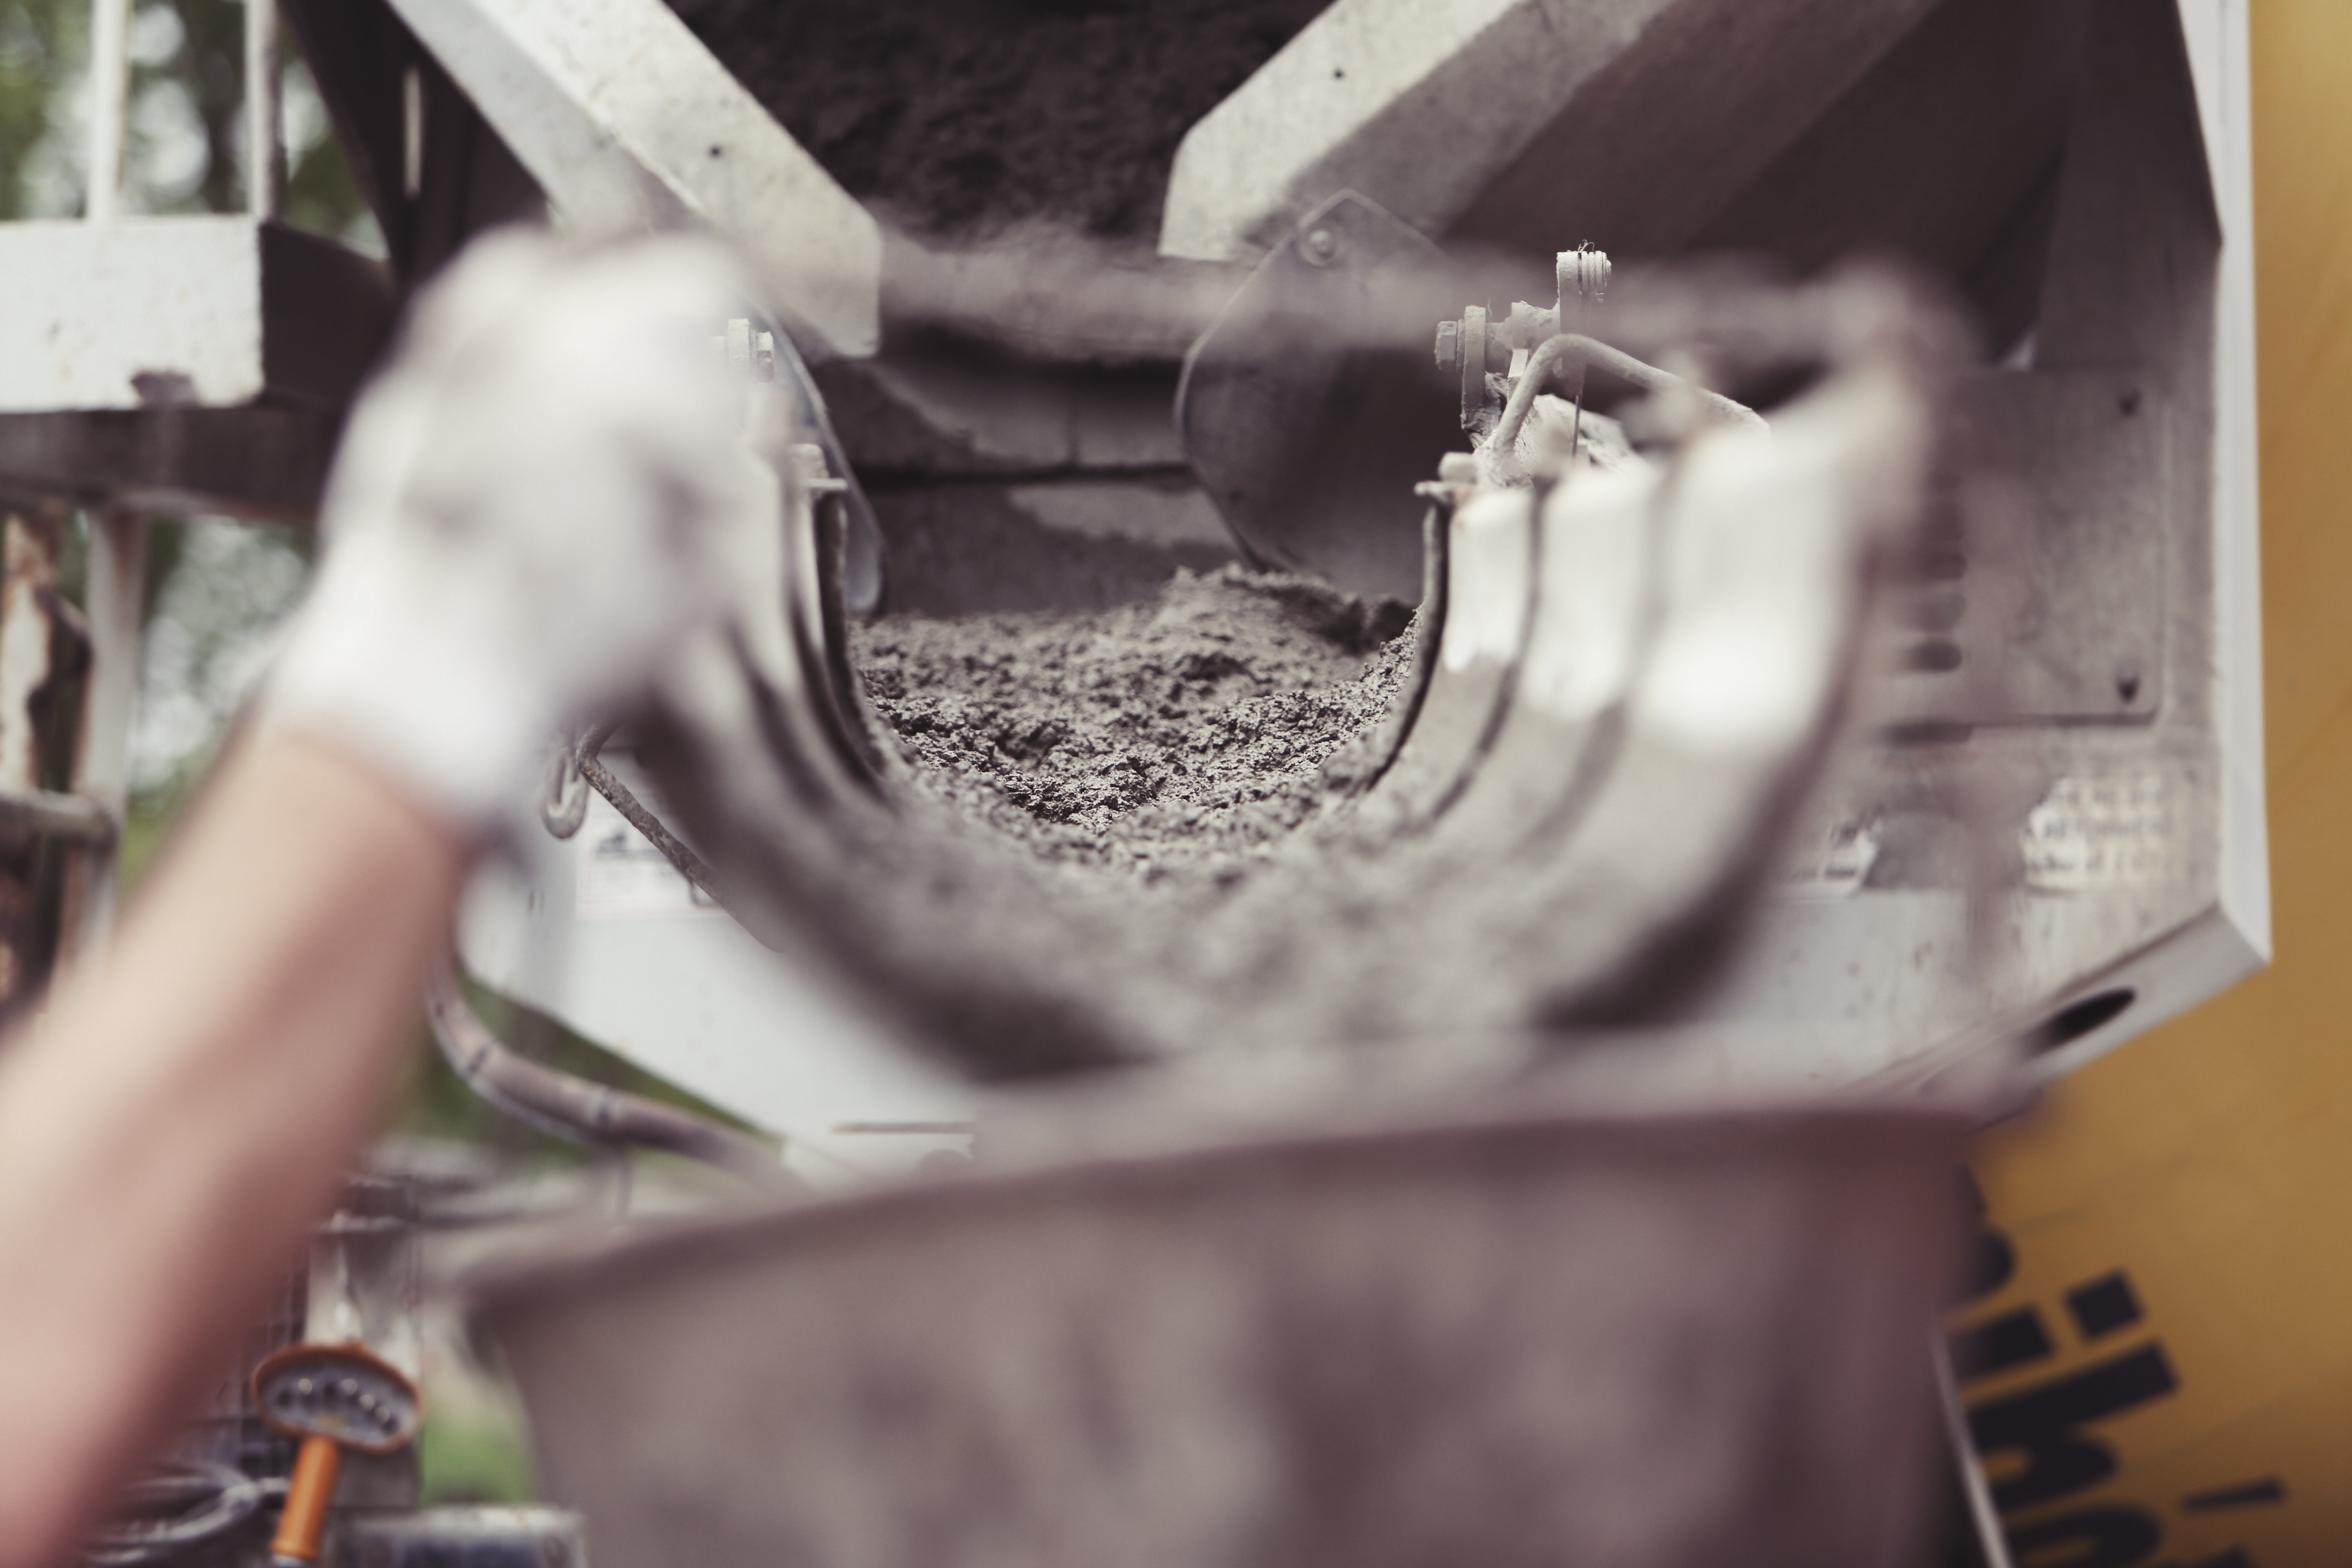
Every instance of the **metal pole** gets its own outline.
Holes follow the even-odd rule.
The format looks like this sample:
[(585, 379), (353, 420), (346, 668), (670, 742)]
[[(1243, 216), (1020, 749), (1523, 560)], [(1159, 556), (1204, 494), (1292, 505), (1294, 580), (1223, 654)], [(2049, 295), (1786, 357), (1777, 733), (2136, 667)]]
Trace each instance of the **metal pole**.
[(2013, 1558), (1987, 1481), (1977, 1462), (1977, 1456), (1946, 1334), (1939, 1328), (1930, 1331), (1932, 1358), (1948, 1442), (1985, 1568), (2013, 1568)]
[(92, 222), (110, 222), (119, 215), (128, 94), (128, 28), (131, 0), (93, 0), (90, 42), (91, 94), (86, 206), (86, 217)]
[(257, 217), (276, 217), (280, 212), (286, 164), (280, 139), (281, 97), (279, 21), (276, 0), (245, 0), (246, 178), (248, 213)]
[[(115, 824), (122, 823), (127, 806), (127, 752), (136, 685), (148, 526), (144, 517), (126, 511), (92, 512), (87, 575), (86, 609), (91, 652), (73, 793), (100, 807)], [(69, 866), (61, 938), (61, 962), (79, 962), (97, 949), (112, 917), (115, 896), (118, 833), (105, 841), (79, 847)]]

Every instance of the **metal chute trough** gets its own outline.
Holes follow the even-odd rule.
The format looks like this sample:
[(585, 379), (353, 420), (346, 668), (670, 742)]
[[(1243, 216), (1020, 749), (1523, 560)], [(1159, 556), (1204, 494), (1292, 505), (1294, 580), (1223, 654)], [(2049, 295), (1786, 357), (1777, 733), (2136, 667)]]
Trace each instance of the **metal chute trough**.
[[(803, 1177), (976, 1166), (719, 1216), (518, 1267), (480, 1305), (531, 1408), (543, 1481), (607, 1563), (1906, 1563), (1921, 1549), (1938, 1437), (1934, 1322), (1959, 1250), (1959, 1140), (2026, 1090), (2249, 973), (2268, 952), (2258, 722), (2242, 12), (2212, 3), (1339, 2), (1291, 29), (1172, 149), (1152, 247), (1049, 232), (955, 244), (883, 225), (754, 96), (724, 7), (575, 0), (288, 4), (407, 287), (481, 226), (541, 206), (583, 226), (711, 225), (744, 246), (764, 294), (713, 333), (761, 381), (787, 500), (772, 575), (630, 722), (566, 750), (547, 837), (474, 892), (461, 950), (471, 972), (781, 1138)], [(861, 617), (1094, 609), (1232, 559), (1417, 609), (1393, 700), (1322, 772), (1312, 808), (1248, 865), (1155, 878), (1050, 864), (941, 803), (872, 705), (855, 656)], [(287, 278), (261, 217), (224, 221), (260, 259), (168, 405), (132, 395), (151, 345), (59, 380), (21, 355), (0, 367), (0, 472), (12, 486), (136, 507), (166, 496), (256, 515), (306, 504), (347, 377), (290, 381), (280, 321), (381, 322)], [(556, 1123), (591, 1119), (572, 1088), (514, 1068), (445, 991), (435, 1005), (493, 1099)], [(0, 228), (41, 266), (142, 236)], [(593, 1115), (687, 1151), (745, 1148), (603, 1100)], [(164, 438), (201, 418), (236, 434), (200, 465)]]

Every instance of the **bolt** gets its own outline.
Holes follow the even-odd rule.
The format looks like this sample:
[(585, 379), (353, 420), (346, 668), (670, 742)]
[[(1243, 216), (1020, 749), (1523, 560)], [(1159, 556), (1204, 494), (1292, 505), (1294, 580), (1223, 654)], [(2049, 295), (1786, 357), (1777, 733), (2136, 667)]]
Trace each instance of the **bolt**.
[(1440, 323), (1436, 330), (1434, 351), (1436, 363), (1440, 368), (1451, 370), (1458, 365), (1460, 352), (1460, 324), (1458, 321), (1450, 321)]
[(1337, 259), (1340, 251), (1340, 242), (1337, 234), (1328, 227), (1319, 227), (1307, 234), (1303, 240), (1301, 248), (1306, 259), (1317, 266), (1328, 266)]

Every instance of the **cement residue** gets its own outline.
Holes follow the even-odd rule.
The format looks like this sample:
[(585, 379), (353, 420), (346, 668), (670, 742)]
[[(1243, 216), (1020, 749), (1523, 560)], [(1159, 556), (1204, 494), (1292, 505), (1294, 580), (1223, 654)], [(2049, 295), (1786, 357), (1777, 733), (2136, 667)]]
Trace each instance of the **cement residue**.
[(919, 235), (957, 237), (1024, 219), (1044, 219), (1099, 235), (1147, 238), (1156, 228), (1173, 153), (1185, 132), (1326, 6), (1327, 0), (671, 0), (674, 9), (721, 61), (847, 191)]
[[(1230, 568), (1175, 575), (1154, 600), (1106, 611), (889, 619), (856, 630), (852, 648), (874, 705), (911, 763), (880, 803), (852, 794), (812, 814), (815, 771), (773, 767), (732, 723), (671, 727), (653, 746), (681, 811), (741, 880), (738, 914), (774, 946), (825, 955), (894, 1023), (984, 1079), (1032, 1079), (1120, 1064), (1220, 1060), (1290, 1083), (1391, 1072), (1390, 1046), (1442, 1031), (1509, 1034), (1542, 1014), (1557, 967), (1549, 947), (1498, 941), (1474, 916), (1542, 849), (1541, 835), (1484, 833), (1474, 821), (1442, 837), (1370, 784), (1401, 739), (1422, 643), (1403, 605), (1367, 606), (1313, 582)], [(1533, 876), (1518, 902), (1537, 932), (1557, 924), (1553, 881)]]
[(1201, 870), (1223, 878), (1303, 821), (1327, 795), (1326, 767), (1348, 742), (1379, 724), (1410, 672), (1409, 610), (1392, 602), (1370, 606), (1307, 579), (1230, 566), (1202, 576), (1181, 570), (1153, 600), (1102, 612), (884, 619), (859, 630), (853, 647), (873, 700), (932, 790), (1051, 861), (1135, 870), (1152, 878)]

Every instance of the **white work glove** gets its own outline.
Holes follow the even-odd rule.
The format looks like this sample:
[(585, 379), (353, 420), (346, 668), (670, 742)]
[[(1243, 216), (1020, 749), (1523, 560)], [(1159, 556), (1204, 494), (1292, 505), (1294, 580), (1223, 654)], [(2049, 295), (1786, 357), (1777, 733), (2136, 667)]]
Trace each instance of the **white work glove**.
[(671, 237), (582, 247), (520, 230), (483, 238), (420, 299), (392, 364), (356, 404), (322, 505), (323, 563), (261, 697), (260, 725), (323, 738), (373, 763), (461, 832), (490, 837), (533, 793), (553, 739), (639, 695), (666, 655), (718, 608), (779, 517), (779, 481), (743, 435), (748, 380), (711, 342), (747, 293), (731, 258), (715, 241)]

